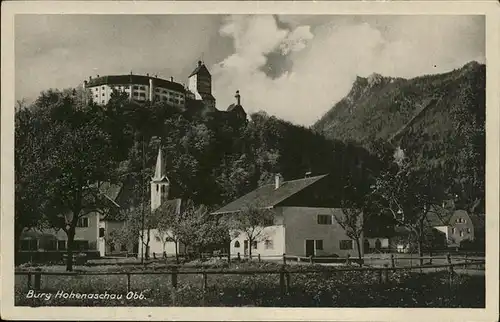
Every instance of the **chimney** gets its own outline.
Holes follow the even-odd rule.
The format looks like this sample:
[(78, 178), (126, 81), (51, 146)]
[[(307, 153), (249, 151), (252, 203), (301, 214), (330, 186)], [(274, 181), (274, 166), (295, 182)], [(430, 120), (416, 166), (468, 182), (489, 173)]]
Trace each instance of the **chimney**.
[(309, 171), (305, 173), (305, 178), (309, 178), (311, 176), (312, 172), (310, 171)]
[(97, 74), (97, 79), (99, 76), (99, 74)]
[(201, 60), (199, 61), (198, 62), (198, 66), (199, 68), (202, 64)]
[(239, 89), (238, 91), (237, 89), (235, 97), (237, 101), (237, 105), (240, 105), (241, 99), (241, 97), (239, 93)]
[(280, 188), (283, 183), (283, 176), (282, 178), (281, 174), (276, 174), (275, 177), (275, 190)]
[(147, 73), (146, 76), (149, 77), (149, 73)]
[(170, 77), (170, 81), (173, 82), (174, 80), (174, 78), (172, 77)]

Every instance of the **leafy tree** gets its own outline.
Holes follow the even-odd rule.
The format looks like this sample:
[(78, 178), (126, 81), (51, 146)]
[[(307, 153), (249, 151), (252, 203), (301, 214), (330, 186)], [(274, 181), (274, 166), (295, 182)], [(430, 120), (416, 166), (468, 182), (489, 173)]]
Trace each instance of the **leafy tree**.
[(373, 191), (371, 198), (376, 201), (381, 211), (389, 213), (396, 224), (408, 228), (413, 234), (418, 245), (419, 256), (423, 257), (423, 249), (425, 238), (426, 220), (428, 213), (435, 210), (442, 200), (443, 194), (441, 177), (441, 173), (430, 173), (412, 165), (411, 161), (406, 158), (402, 150), (396, 150), (394, 161), (386, 171), (382, 171), (376, 179), (372, 187)]
[(266, 228), (274, 218), (274, 215), (272, 211), (255, 205), (246, 205), (238, 212), (232, 215), (228, 220), (228, 226), (230, 230), (230, 234), (232, 239), (239, 237), (241, 235), (248, 240), (249, 258), (252, 259), (252, 248), (254, 243), (260, 242), (266, 239), (267, 235), (265, 231)]
[(217, 217), (211, 216), (207, 207), (203, 205), (195, 206), (194, 204), (190, 203), (183, 211), (177, 227), (177, 233), (182, 243), (187, 247), (189, 247), (200, 254), (211, 247), (222, 244), (227, 239), (228, 231), (224, 221), (217, 221)]
[(47, 129), (47, 123), (45, 119), (47, 115), (44, 110), (35, 110), (31, 109), (23, 103), (21, 103), (15, 114), (15, 218), (14, 222), (15, 226), (15, 250), (19, 250), (19, 241), (22, 233), (25, 229), (36, 228), (42, 228), (45, 223), (43, 219), (44, 208), (47, 198), (45, 186), (46, 174), (43, 161), (46, 156), (44, 148), (44, 133)]
[(45, 188), (49, 197), (47, 201), (47, 209), (44, 214), (49, 225), (56, 229), (61, 229), (66, 233), (68, 241), (66, 270), (71, 271), (73, 266), (73, 257), (75, 230), (79, 219), (92, 213), (97, 213), (109, 207), (109, 201), (101, 191), (101, 185), (105, 182), (112, 182), (114, 173), (118, 163), (109, 134), (102, 129), (102, 120), (100, 110), (94, 105), (87, 106), (78, 101), (73, 94), (55, 92), (49, 92), (39, 98), (37, 105), (46, 107), (50, 116), (44, 135), (44, 143), (42, 147), (46, 152), (43, 168), (50, 180), (45, 181)]

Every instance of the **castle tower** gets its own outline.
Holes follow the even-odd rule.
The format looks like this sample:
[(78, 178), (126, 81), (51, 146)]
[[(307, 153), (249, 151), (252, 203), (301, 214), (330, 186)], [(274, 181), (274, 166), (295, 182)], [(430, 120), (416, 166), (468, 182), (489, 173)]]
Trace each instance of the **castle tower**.
[(168, 200), (169, 190), (170, 186), (170, 182), (166, 175), (165, 170), (165, 165), (163, 157), (161, 148), (159, 148), (155, 170), (155, 174), (151, 181), (151, 209), (152, 211), (156, 209), (161, 206), (164, 201)]
[(204, 63), (202, 61), (198, 61), (198, 66), (194, 70), (189, 76), (188, 89), (195, 95), (195, 100), (199, 100), (203, 101), (204, 105), (210, 109), (215, 109), (215, 99), (212, 94), (212, 88), (211, 75)]

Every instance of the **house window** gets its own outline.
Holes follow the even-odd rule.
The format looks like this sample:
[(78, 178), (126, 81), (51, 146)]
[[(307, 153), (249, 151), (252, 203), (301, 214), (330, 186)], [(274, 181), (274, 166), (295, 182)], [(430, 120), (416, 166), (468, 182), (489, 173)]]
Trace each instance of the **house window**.
[(57, 240), (49, 240), (47, 243), (46, 251), (47, 250), (52, 251), (57, 250)]
[(253, 241), (252, 245), (253, 247), (253, 249), (257, 249), (257, 243), (258, 245), (257, 241)]
[(123, 251), (127, 251), (127, 248), (125, 244), (123, 244), (120, 246), (120, 250)]
[(240, 245), (239, 241), (235, 241), (234, 246), (234, 248), (239, 248), (240, 246)]
[(332, 219), (330, 215), (318, 215), (317, 218), (317, 222), (318, 224), (327, 225), (331, 225), (332, 223)]
[(323, 250), (323, 240), (316, 240), (315, 243), (315, 249), (318, 250)]
[(162, 241), (161, 240), (159, 236), (155, 236), (155, 240), (158, 242)]
[(25, 239), (21, 241), (21, 250), (31, 251), (39, 249), (38, 248), (38, 240), (34, 239)]
[(98, 94), (96, 94), (95, 97), (98, 98)]
[(89, 222), (87, 217), (81, 217), (83, 218), (79, 218), (77, 222), (77, 227), (89, 227)]
[(463, 237), (464, 236), (464, 232), (462, 231), (460, 231), (460, 237)]
[(468, 221), (466, 219), (462, 219), (464, 224), (465, 223)]
[(471, 229), (469, 228), (467, 228), (467, 233), (471, 233)]
[(353, 249), (353, 241), (351, 240), (340, 240), (340, 249), (343, 250), (348, 250)]
[(456, 233), (456, 229), (454, 226), (452, 229), (452, 234), (455, 234)]
[(102, 104), (106, 103), (105, 102), (105, 100), (102, 100)]
[(138, 88), (138, 86), (134, 85), (132, 88), (135, 90), (139, 89)]
[(74, 243), (75, 241), (76, 250), (88, 250), (89, 248), (89, 241), (85, 240), (75, 240)]
[(58, 240), (57, 245), (58, 250), (66, 250), (66, 241), (64, 240)]
[(273, 241), (271, 240), (266, 240), (265, 243), (265, 249), (273, 249)]
[(110, 244), (110, 252), (112, 252), (116, 249), (115, 248), (114, 244)]
[(139, 96), (139, 93), (137, 92), (133, 92), (134, 97), (135, 96)]
[(105, 86), (102, 86), (102, 90), (106, 89), (105, 88)]
[(140, 97), (145, 97), (145, 93), (140, 93), (140, 95), (139, 93)]
[(105, 229), (103, 228), (99, 228), (99, 237), (104, 237)]

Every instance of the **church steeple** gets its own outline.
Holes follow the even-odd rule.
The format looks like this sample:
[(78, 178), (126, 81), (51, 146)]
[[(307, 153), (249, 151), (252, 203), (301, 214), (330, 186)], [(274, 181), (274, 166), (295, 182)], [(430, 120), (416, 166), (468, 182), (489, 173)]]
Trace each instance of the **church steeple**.
[(169, 180), (168, 179), (166, 176), (165, 170), (165, 166), (161, 148), (159, 148), (157, 158), (156, 164), (154, 178), (153, 176), (153, 181), (162, 181), (165, 179)]
[(165, 165), (161, 148), (159, 148), (155, 170), (155, 174), (151, 181), (151, 210), (154, 210), (161, 206), (168, 199), (169, 195), (170, 182), (166, 175)]

